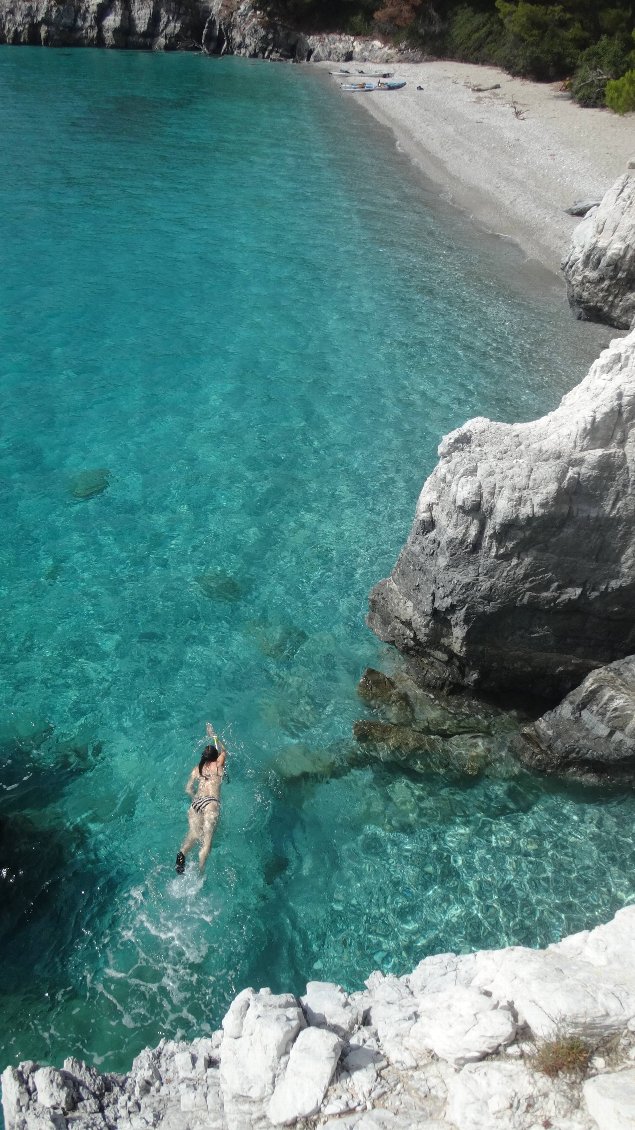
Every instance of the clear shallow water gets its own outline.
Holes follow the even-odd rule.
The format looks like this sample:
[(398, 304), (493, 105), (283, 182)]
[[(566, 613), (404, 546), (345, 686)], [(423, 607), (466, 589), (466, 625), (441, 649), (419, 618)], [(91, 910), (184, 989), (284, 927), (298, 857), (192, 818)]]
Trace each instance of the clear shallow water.
[[(471, 780), (367, 766), (319, 780), (289, 780), (287, 766), (301, 756), (347, 758), (353, 719), (364, 713), (354, 689), (364, 667), (392, 661), (363, 624), (368, 589), (393, 566), (440, 436), (475, 413), (522, 420), (548, 410), (584, 372), (597, 347), (597, 332), (573, 323), (559, 298), (527, 295), (514, 251), (473, 231), (418, 183), (384, 132), (319, 76), (298, 68), (181, 56), (3, 49), (0, 53), (2, 177), (0, 188), (0, 517), (2, 947), (0, 1061), (30, 1057), (57, 1062), (71, 1052), (120, 1070), (143, 1045), (216, 1027), (231, 996), (248, 984), (299, 990), (315, 976), (357, 987), (375, 966), (403, 973), (429, 952), (522, 942), (536, 946), (603, 919), (633, 896), (632, 798), (565, 788), (507, 773)], [(219, 831), (202, 885), (192, 868), (179, 880), (171, 869), (187, 818), (183, 788), (207, 717), (223, 730), (233, 752)], [(73, 475), (94, 467), (109, 469), (109, 489), (83, 502), (72, 497)]]

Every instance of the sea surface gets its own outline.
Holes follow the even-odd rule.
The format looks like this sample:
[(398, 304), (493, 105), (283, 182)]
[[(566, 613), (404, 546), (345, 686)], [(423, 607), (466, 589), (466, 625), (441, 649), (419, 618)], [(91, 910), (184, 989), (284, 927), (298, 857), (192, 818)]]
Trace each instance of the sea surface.
[[(235, 993), (249, 984), (301, 992), (308, 979), (334, 979), (355, 990), (374, 968), (404, 974), (428, 953), (521, 943), (537, 946), (602, 921), (633, 897), (633, 798), (617, 792), (568, 787), (520, 773), (509, 764), (500, 735), (493, 769), (463, 777), (438, 765), (425, 772), (357, 757), (351, 725), (368, 714), (355, 689), (367, 665), (393, 670), (399, 662), (364, 626), (368, 591), (394, 564), (441, 436), (474, 414), (523, 421), (549, 410), (582, 375), (608, 334), (571, 319), (560, 286), (529, 286), (514, 248), (477, 232), (417, 178), (389, 135), (326, 77), (307, 68), (195, 56), (4, 48), (0, 50), (0, 632), (0, 944), (0, 1066), (26, 1057), (57, 1063), (70, 1053), (121, 1071), (144, 1045), (212, 1031)], [(192, 857), (184, 877), (174, 875), (174, 857), (186, 827), (185, 781), (199, 754), (206, 719), (221, 731), (230, 751), (219, 829), (203, 880)]]

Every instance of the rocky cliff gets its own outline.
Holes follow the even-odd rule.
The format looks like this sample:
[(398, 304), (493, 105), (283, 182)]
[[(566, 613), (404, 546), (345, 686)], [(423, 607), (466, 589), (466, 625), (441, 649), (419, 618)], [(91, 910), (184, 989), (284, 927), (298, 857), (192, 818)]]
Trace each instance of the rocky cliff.
[(579, 317), (625, 329), (635, 325), (635, 174), (625, 174), (611, 187), (597, 208), (592, 209), (575, 231), (571, 248), (562, 265), (567, 283), (569, 302)]
[(151, 50), (197, 50), (212, 54), (229, 54), (269, 59), (359, 61), (385, 62), (395, 57), (396, 51), (371, 38), (340, 35), (307, 36), (279, 21), (272, 20), (250, 0), (0, 0), (0, 43), (51, 46), (89, 46)]
[(556, 699), (576, 686), (592, 669), (635, 652), (635, 497), (631, 489), (635, 468), (635, 332), (603, 351), (583, 382), (569, 393), (554, 412), (532, 423), (508, 425), (475, 418), (444, 438), (439, 448), (439, 463), (421, 491), (412, 529), (391, 576), (371, 592), (369, 624), (380, 638), (424, 658), (431, 682), (533, 692)]
[[(2, 1080), (6, 1130), (142, 1130), (150, 1125), (166, 1130), (261, 1130), (280, 1125), (321, 1126), (336, 1130), (533, 1130), (543, 1126), (574, 1130), (616, 1130), (634, 1125), (635, 1112), (635, 906), (620, 911), (611, 923), (570, 937), (542, 951), (519, 947), (462, 955), (446, 954), (425, 958), (411, 974), (400, 977), (373, 972), (364, 991), (349, 994), (331, 983), (309, 982), (304, 997), (244, 989), (232, 1003), (218, 1032), (189, 1044), (162, 1041), (157, 1048), (140, 1053), (127, 1076), (102, 1074), (72, 1058), (59, 1070), (29, 1062), (5, 1070)], [(561, 1053), (576, 1051), (575, 1072), (553, 1079), (540, 1070), (554, 1039)]]
[(519, 747), (522, 760), (531, 768), (594, 779), (609, 780), (622, 784), (635, 784), (635, 655), (595, 670), (555, 708), (545, 714), (525, 731), (526, 744)]

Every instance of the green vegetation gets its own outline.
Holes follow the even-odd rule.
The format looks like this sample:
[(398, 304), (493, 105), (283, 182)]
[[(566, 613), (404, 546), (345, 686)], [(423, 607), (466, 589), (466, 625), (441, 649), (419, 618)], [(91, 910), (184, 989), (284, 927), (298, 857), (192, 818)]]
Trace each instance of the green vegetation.
[(583, 1077), (586, 1073), (593, 1050), (592, 1046), (587, 1041), (580, 1037), (571, 1035), (561, 1035), (538, 1045), (534, 1054), (530, 1057), (531, 1065), (534, 1070), (553, 1078), (561, 1074), (570, 1076)]
[(606, 87), (606, 105), (611, 109), (620, 114), (635, 111), (635, 69), (631, 69), (618, 79), (609, 81)]
[(633, 109), (635, 3), (631, 0), (563, 0), (555, 3), (538, 3), (533, 0), (265, 0), (271, 14), (307, 31), (337, 31), (358, 34), (378, 34), (435, 56), (497, 65), (515, 75), (542, 81), (564, 81), (574, 98), (586, 107), (607, 105), (621, 114)]

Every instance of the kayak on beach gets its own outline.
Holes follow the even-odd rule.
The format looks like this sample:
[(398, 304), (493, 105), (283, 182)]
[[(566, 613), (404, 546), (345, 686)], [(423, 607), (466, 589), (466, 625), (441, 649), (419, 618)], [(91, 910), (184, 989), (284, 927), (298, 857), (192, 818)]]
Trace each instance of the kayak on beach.
[(406, 84), (405, 80), (382, 80), (375, 82), (371, 82), (363, 81), (351, 83), (345, 83), (341, 84), (341, 89), (346, 92), (362, 92), (382, 90), (395, 90), (403, 88)]
[[(393, 77), (394, 72), (383, 72), (377, 73), (365, 72), (362, 70), (358, 70), (357, 74), (364, 76), (365, 79), (389, 79)], [(341, 69), (339, 70), (329, 71), (329, 74), (333, 76), (351, 76), (352, 72), (345, 69)]]

